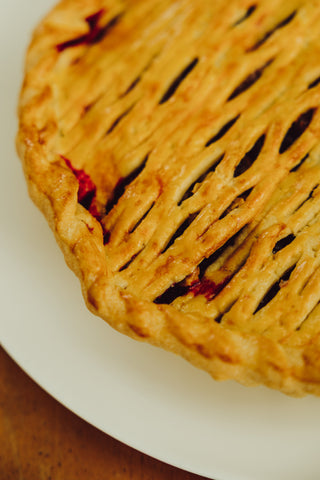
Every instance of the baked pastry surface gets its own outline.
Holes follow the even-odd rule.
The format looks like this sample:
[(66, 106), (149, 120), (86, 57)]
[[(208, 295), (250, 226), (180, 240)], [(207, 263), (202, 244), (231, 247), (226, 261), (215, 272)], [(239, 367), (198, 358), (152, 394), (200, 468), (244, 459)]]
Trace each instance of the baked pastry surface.
[(19, 103), (19, 129), (17, 144), (32, 199), (44, 213), (69, 264), (80, 279), (87, 306), (120, 332), (179, 354), (198, 367), (209, 372), (216, 380), (233, 379), (245, 385), (263, 384), (294, 396), (320, 392), (320, 3), (294, 0), (231, 0), (62, 0), (36, 28), (27, 54), (25, 76)]

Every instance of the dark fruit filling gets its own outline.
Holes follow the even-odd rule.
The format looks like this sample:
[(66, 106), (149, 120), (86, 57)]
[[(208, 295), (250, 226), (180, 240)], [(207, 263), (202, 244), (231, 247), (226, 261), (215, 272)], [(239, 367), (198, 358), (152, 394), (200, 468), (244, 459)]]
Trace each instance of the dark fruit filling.
[(193, 285), (191, 285), (189, 290), (194, 296), (201, 295), (205, 296), (205, 298), (209, 301), (210, 301), (216, 296), (219, 294), (229, 281), (230, 279), (228, 276), (224, 281), (218, 284), (215, 283), (209, 279), (205, 278), (204, 278), (199, 282), (198, 282)]
[(110, 239), (110, 232), (105, 229), (101, 222), (102, 218), (97, 208), (96, 203), (96, 187), (94, 183), (90, 177), (85, 171), (81, 169), (75, 169), (68, 158), (61, 156), (70, 170), (71, 170), (77, 179), (79, 184), (78, 195), (78, 201), (82, 206), (88, 210), (91, 215), (99, 221), (102, 227), (103, 231), (104, 244), (106, 245)]
[(230, 280), (230, 277), (226, 277), (224, 281), (218, 284), (207, 278), (203, 278), (200, 280), (195, 282), (190, 285), (186, 285), (184, 281), (174, 284), (166, 290), (163, 294), (156, 298), (154, 302), (157, 304), (169, 304), (173, 302), (178, 297), (186, 295), (190, 292), (194, 296), (202, 295), (209, 301), (213, 300), (213, 298), (219, 294)]
[(311, 108), (300, 115), (298, 119), (294, 122), (292, 124), (285, 136), (280, 147), (279, 151), (280, 155), (290, 148), (293, 144), (304, 132), (307, 129), (311, 122), (315, 112), (316, 112), (316, 108)]
[(89, 30), (87, 33), (73, 39), (61, 43), (56, 46), (58, 52), (61, 52), (68, 48), (77, 46), (82, 45), (91, 45), (99, 42), (107, 33), (117, 22), (119, 18), (118, 16), (109, 21), (106, 25), (102, 27), (98, 25), (101, 18), (105, 10), (101, 9), (96, 13), (85, 18), (86, 23), (88, 24)]

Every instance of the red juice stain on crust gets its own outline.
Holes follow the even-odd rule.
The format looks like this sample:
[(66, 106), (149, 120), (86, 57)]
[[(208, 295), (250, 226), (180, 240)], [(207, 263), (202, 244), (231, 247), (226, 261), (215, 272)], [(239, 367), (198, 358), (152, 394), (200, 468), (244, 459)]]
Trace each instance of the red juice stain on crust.
[[(96, 204), (96, 187), (90, 176), (82, 169), (77, 169), (73, 167), (69, 159), (61, 155), (61, 159), (62, 158), (78, 180), (79, 187), (78, 192), (78, 202), (91, 213), (92, 216), (98, 220), (102, 227), (103, 231), (104, 245), (108, 243), (110, 239), (110, 232), (105, 229), (101, 221), (102, 219), (101, 215), (98, 210)], [(91, 229), (88, 230), (92, 231)]]
[(107, 33), (117, 22), (120, 16), (117, 16), (112, 19), (104, 26), (99, 26), (99, 21), (106, 10), (102, 9), (97, 12), (85, 18), (85, 20), (89, 28), (88, 32), (80, 36), (61, 43), (56, 46), (57, 51), (61, 52), (68, 48), (75, 47), (81, 45), (92, 45), (99, 42)]

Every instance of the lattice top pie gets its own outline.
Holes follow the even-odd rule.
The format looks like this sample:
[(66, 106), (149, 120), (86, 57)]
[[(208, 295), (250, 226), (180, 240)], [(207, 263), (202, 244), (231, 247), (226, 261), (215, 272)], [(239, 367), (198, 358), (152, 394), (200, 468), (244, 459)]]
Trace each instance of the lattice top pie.
[(234, 379), (244, 384), (263, 384), (291, 395), (320, 394), (320, 1), (281, 0), (62, 0), (37, 27), (27, 55), (25, 79), (20, 100), (18, 146), (31, 196), (44, 213), (71, 268), (79, 276), (87, 306), (121, 332), (178, 353), (197, 366), (208, 371), (215, 379)]

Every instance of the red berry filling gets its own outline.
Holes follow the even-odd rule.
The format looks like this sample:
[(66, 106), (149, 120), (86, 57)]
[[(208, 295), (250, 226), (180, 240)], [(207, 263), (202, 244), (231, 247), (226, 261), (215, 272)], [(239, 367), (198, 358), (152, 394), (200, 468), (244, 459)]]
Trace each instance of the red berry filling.
[(89, 30), (88, 32), (80, 36), (61, 43), (56, 46), (56, 49), (60, 52), (64, 51), (65, 49), (81, 45), (92, 45), (99, 42), (107, 33), (117, 22), (120, 16), (118, 16), (112, 19), (104, 26), (99, 26), (99, 22), (105, 10), (102, 9), (97, 12), (85, 18), (86, 23), (88, 24)]
[(228, 276), (224, 281), (218, 284), (215, 283), (209, 279), (205, 278), (204, 277), (201, 281), (194, 284), (190, 286), (189, 291), (189, 292), (193, 293), (194, 296), (201, 295), (205, 296), (205, 298), (209, 301), (213, 299), (225, 286), (229, 281), (230, 279)]
[(108, 243), (110, 239), (110, 232), (106, 230), (101, 222), (102, 218), (97, 208), (96, 203), (96, 187), (90, 176), (83, 170), (74, 168), (71, 163), (69, 159), (61, 155), (61, 156), (70, 170), (71, 170), (77, 179), (79, 184), (78, 195), (78, 202), (91, 213), (91, 215), (99, 221), (102, 227), (103, 231), (104, 244)]

